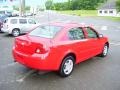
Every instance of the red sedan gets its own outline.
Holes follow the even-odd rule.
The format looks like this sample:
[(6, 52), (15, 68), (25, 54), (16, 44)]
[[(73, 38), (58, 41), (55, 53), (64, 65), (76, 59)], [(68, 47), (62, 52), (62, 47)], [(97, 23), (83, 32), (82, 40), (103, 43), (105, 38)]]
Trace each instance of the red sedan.
[(106, 56), (108, 52), (109, 44), (108, 39), (101, 34), (100, 34), (91, 27), (89, 26), (83, 26), (79, 24), (75, 23), (52, 23), (48, 25), (41, 25), (37, 27), (29, 33), (23, 36), (16, 37), (15, 40), (15, 44), (13, 47), (13, 56), (15, 60), (16, 61), (30, 68), (38, 70), (53, 71), (59, 71), (59, 74), (64, 77), (69, 76), (72, 72), (75, 64), (77, 64), (90, 58), (98, 55), (104, 57)]

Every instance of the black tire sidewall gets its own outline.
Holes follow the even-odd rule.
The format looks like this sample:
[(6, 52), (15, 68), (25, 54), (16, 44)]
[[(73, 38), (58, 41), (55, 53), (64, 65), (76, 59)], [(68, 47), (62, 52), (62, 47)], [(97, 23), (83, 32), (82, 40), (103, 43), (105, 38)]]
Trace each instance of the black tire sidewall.
[[(59, 71), (60, 76), (65, 77), (69, 76), (70, 74), (71, 76), (71, 72), (72, 73), (74, 68), (75, 60), (72, 56), (68, 56), (64, 58)], [(64, 68), (63, 70), (65, 62), (69, 59), (71, 59), (73, 62), (73, 67), (72, 71), (68, 74), (65, 74), (64, 72)]]
[[(13, 29), (12, 31), (12, 35), (15, 37), (19, 36), (20, 34), (20, 30), (18, 29)], [(18, 31), (19, 33), (19, 35), (15, 36), (14, 33), (14, 31)]]
[[(108, 46), (106, 43), (103, 48), (102, 52), (100, 56), (102, 57), (106, 57), (107, 56), (109, 47)], [(104, 53), (104, 47), (107, 46), (107, 54), (105, 56)]]

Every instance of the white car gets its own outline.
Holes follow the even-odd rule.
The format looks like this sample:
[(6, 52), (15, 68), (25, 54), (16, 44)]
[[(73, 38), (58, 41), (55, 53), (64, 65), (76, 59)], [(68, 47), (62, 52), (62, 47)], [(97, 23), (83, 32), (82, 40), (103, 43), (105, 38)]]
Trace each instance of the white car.
[(30, 28), (32, 28), (38, 25), (39, 24), (36, 24), (35, 20), (30, 18), (20, 17), (10, 17), (6, 19), (5, 20), (3, 24), (3, 26), (1, 30), (2, 32), (6, 32), (13, 35), (14, 36), (18, 36), (22, 33), (26, 33), (30, 31)]

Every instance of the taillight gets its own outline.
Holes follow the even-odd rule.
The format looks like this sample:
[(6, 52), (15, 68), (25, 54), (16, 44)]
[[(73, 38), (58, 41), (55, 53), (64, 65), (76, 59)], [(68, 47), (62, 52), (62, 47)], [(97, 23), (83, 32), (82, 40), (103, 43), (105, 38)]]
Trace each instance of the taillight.
[(39, 54), (43, 54), (48, 52), (49, 50), (49, 48), (45, 46), (44, 47), (40, 47), (36, 48), (35, 53)]
[(35, 52), (38, 54), (42, 53), (41, 52), (40, 48), (37, 48)]

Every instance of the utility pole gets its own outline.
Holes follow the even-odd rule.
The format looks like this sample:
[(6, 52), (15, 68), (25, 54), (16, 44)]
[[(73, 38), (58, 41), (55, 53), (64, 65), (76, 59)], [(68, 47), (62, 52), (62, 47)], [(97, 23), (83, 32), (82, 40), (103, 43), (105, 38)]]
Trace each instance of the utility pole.
[(23, 17), (25, 14), (25, 0), (22, 0), (22, 5)]
[(21, 18), (22, 14), (22, 2), (23, 1), (19, 0), (19, 4), (20, 2), (19, 7), (19, 15)]
[(20, 0), (19, 13), (20, 11), (19, 16), (24, 16), (25, 14), (25, 0)]

